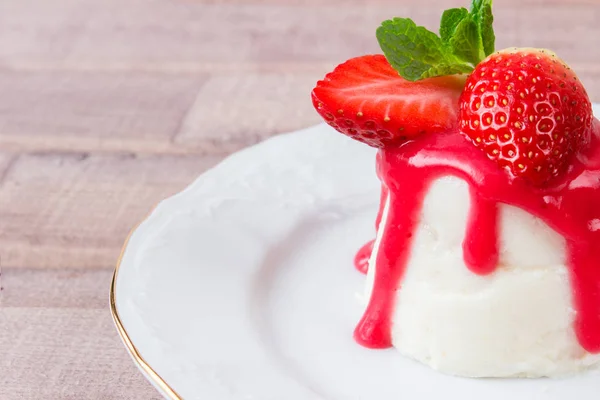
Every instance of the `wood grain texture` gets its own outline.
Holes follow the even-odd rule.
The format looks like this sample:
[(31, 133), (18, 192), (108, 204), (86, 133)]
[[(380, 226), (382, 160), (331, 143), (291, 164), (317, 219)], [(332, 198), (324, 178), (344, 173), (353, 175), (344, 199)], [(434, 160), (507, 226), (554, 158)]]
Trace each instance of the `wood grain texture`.
[(55, 268), (110, 267), (116, 260), (118, 251), (130, 229), (151, 211), (152, 207), (162, 199), (182, 189), (198, 174), (215, 164), (220, 158), (189, 156), (159, 156), (63, 154), (26, 154), (20, 156), (5, 177), (0, 190), (0, 257), (4, 267), (20, 267)]
[(215, 75), (208, 80), (200, 90), (193, 106), (181, 125), (181, 129), (175, 138), (175, 143), (199, 150), (214, 151), (221, 149), (233, 151), (249, 144), (255, 143), (275, 134), (299, 129), (321, 122), (310, 101), (310, 93), (316, 81), (321, 77), (319, 73), (302, 74), (262, 73)]
[(106, 310), (108, 298), (108, 290), (112, 277), (112, 270), (108, 268), (92, 269), (87, 268), (83, 269), (70, 268), (56, 269), (24, 268), (17, 268), (3, 267), (2, 272), (0, 303), (0, 307), (58, 308), (97, 309)]
[(159, 399), (158, 395), (137, 370), (127, 354), (123, 349), (107, 309), (100, 310), (40, 308), (2, 307), (0, 312), (0, 395), (2, 399), (10, 400), (69, 399)]
[[(357, 55), (379, 51), (373, 31), (384, 18), (409, 15), (418, 23), (436, 30), (441, 9), (465, 5), (466, 0), (73, 0), (0, 0), (0, 221), (0, 399), (159, 399), (153, 389), (139, 374), (118, 340), (107, 309), (107, 295), (112, 269), (128, 231), (163, 198), (180, 190), (197, 176), (231, 152), (275, 134), (308, 126), (318, 121), (308, 98), (312, 85), (339, 62)], [(498, 47), (519, 46), (552, 48), (576, 70), (593, 100), (600, 101), (600, 52), (595, 50), (600, 31), (600, 2), (596, 0), (504, 0), (494, 2)]]
[(25, 150), (39, 150), (118, 151), (149, 151), (160, 152), (170, 146), (171, 139), (177, 132), (181, 123), (206, 77), (201, 75), (174, 75), (135, 73), (59, 72), (24, 72), (4, 71), (0, 76), (0, 137), (3, 148), (16, 151)]
[(5, 175), (7, 174), (10, 167), (16, 156), (12, 154), (0, 151), (0, 185)]
[[(92, 0), (58, 0), (51, 2), (36, 0), (4, 1), (0, 5), (0, 64), (12, 68), (91, 69), (178, 70), (199, 68), (212, 64), (234, 68), (248, 64), (338, 62), (358, 54), (378, 51), (373, 31), (382, 20), (395, 16), (410, 16), (419, 23), (434, 29), (438, 26), (441, 9), (463, 3), (453, 0), (395, 1), (308, 2), (307, 6), (301, 2), (227, 1), (209, 2), (194, 0), (108, 0), (100, 2)], [(600, 25), (596, 23), (600, 10), (600, 3), (592, 1), (531, 1), (507, 0), (495, 3), (496, 26), (498, 33), (498, 47), (517, 46), (551, 47), (569, 62), (575, 64), (596, 63), (596, 56), (592, 51), (600, 34)]]

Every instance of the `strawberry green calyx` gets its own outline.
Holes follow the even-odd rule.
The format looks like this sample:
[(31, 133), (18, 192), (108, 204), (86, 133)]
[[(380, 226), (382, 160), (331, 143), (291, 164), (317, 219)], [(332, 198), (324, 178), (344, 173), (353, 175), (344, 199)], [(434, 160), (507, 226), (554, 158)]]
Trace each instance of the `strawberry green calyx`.
[(406, 80), (413, 81), (438, 76), (467, 73), (471, 72), (478, 63), (494, 52), (495, 35), (493, 29), (492, 0), (473, 0), (470, 12), (465, 8), (455, 8), (446, 10), (442, 15), (439, 32), (439, 36), (423, 27), (417, 25), (411, 20), (407, 18), (396, 18), (382, 22), (376, 33), (380, 46), (388, 61), (397, 72)]

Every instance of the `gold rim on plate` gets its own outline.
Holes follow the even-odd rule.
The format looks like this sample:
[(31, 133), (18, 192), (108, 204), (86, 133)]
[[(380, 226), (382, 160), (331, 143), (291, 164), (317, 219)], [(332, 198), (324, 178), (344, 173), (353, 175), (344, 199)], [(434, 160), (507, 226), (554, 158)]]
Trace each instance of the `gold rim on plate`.
[(140, 354), (138, 350), (133, 343), (123, 325), (116, 307), (115, 296), (115, 291), (117, 275), (121, 264), (122, 259), (131, 236), (137, 227), (130, 232), (123, 246), (114, 271), (110, 288), (110, 308), (113, 320), (116, 326), (118, 333), (130, 354), (139, 368), (143, 370), (155, 386), (157, 387), (172, 400), (182, 400), (182, 397), (178, 395), (176, 391), (168, 385), (164, 379), (148, 364)]

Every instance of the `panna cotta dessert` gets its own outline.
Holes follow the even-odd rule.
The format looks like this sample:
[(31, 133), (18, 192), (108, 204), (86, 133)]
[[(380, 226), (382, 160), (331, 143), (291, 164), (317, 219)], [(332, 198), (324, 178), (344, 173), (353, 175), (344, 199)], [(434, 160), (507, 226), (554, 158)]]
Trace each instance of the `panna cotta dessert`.
[(376, 239), (358, 251), (355, 262), (358, 269), (367, 274), (365, 311), (353, 334), (358, 343), (369, 348), (394, 348), (404, 355), (448, 374), (472, 377), (551, 377), (571, 374), (600, 366), (600, 122), (593, 118), (590, 100), (577, 76), (553, 51), (520, 47), (496, 51), (490, 0), (474, 0), (470, 10), (459, 8), (444, 11), (438, 35), (403, 17), (383, 22), (376, 34), (384, 55), (367, 55), (348, 60), (318, 82), (312, 93), (314, 107), (329, 125), (345, 135), (379, 149), (375, 160), (382, 185)]

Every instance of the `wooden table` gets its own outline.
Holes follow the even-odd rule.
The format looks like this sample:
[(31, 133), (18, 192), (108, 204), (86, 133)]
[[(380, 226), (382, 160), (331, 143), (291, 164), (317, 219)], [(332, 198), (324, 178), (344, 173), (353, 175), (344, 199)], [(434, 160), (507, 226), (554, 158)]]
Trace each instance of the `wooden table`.
[[(158, 399), (156, 392), (139, 374), (120, 343), (109, 315), (107, 295), (113, 267), (127, 233), (159, 200), (174, 193), (231, 152), (276, 134), (319, 122), (308, 98), (312, 84), (337, 63), (353, 56), (378, 51), (373, 32), (381, 20), (394, 16), (409, 16), (435, 30), (442, 8), (464, 5), (466, 0), (98, 0), (0, 0), (0, 259), (3, 289), (0, 294), (0, 399)], [(512, 46), (551, 47), (579, 73), (593, 100), (600, 101), (600, 2), (595, 0), (496, 0), (495, 10), (498, 48)]]

